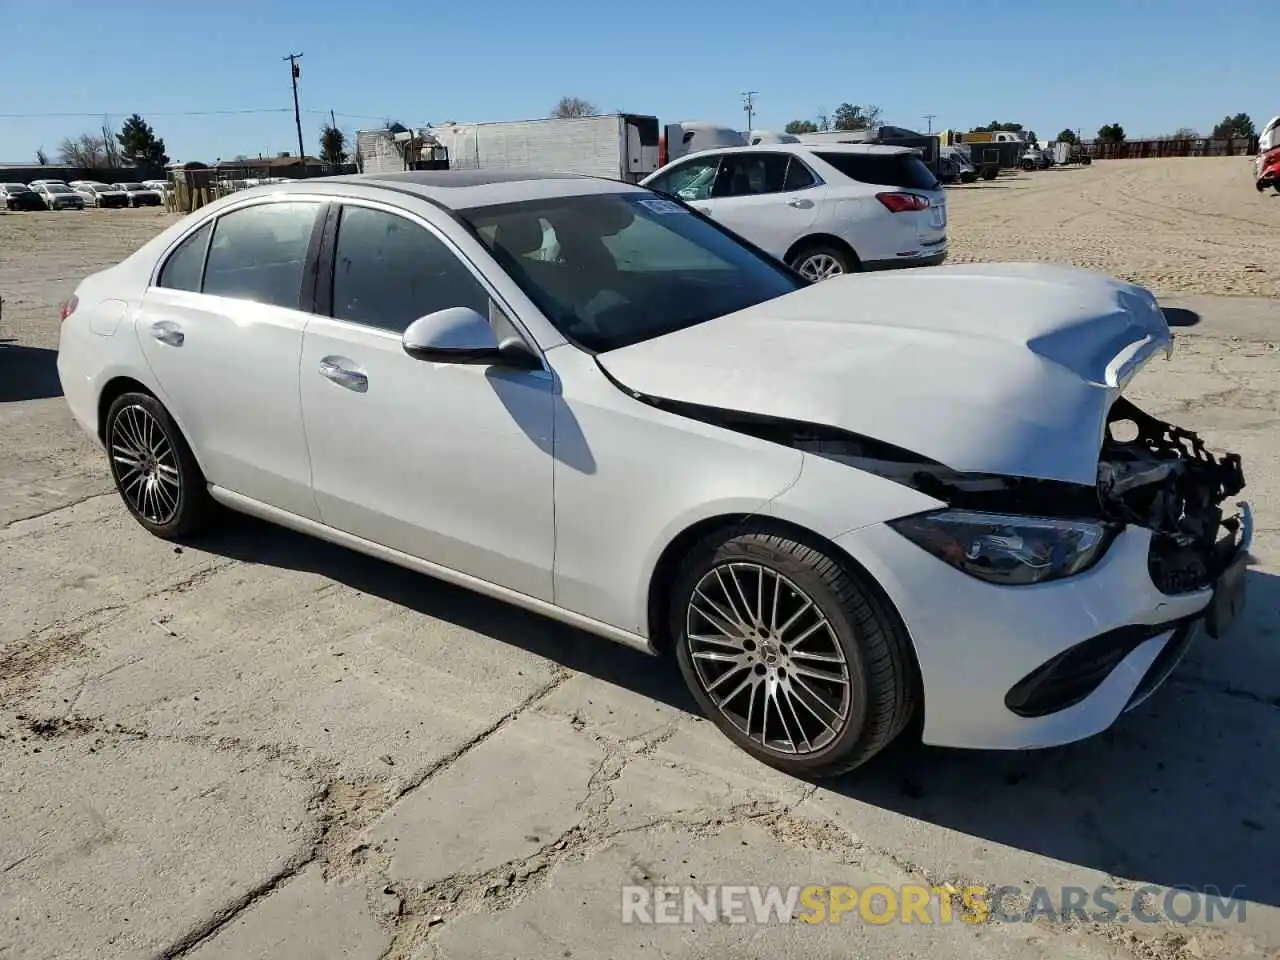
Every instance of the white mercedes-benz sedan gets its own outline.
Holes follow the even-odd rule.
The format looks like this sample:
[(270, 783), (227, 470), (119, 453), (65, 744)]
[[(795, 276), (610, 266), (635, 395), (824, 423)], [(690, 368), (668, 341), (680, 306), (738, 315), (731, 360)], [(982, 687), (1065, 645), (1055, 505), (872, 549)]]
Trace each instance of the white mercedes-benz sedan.
[(1195, 435), (1145, 414), (1120, 394), (1133, 375), (1173, 340), (1157, 302), (1145, 289), (1085, 271), (1032, 264), (946, 266), (812, 283), (683, 203), (619, 182), (577, 176), (473, 172), (412, 172), (317, 179), (248, 190), (218, 200), (175, 224), (120, 264), (83, 280), (63, 309), (58, 372), (73, 415), (104, 448), (125, 507), (157, 537), (194, 535), (223, 505), (472, 588), (653, 653), (672, 652), (699, 705), (732, 741), (764, 761), (801, 776), (830, 775), (867, 761), (916, 719), (925, 743), (976, 748), (1029, 748), (1070, 742), (1104, 730), (1165, 680), (1201, 628), (1221, 636), (1241, 605), (1252, 525), (1247, 506), (1228, 503), (1245, 484), (1238, 456), (1210, 454)]

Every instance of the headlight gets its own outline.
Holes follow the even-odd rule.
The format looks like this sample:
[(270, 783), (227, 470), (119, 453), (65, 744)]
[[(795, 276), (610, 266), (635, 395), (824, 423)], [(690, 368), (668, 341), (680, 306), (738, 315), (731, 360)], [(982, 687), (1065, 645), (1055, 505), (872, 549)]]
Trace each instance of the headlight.
[(1087, 569), (1103, 552), (1108, 540), (1108, 527), (1100, 522), (1016, 516), (957, 510), (942, 510), (889, 521), (892, 528), (925, 550), (956, 568), (980, 579), (1003, 585), (1024, 585), (1064, 578)]

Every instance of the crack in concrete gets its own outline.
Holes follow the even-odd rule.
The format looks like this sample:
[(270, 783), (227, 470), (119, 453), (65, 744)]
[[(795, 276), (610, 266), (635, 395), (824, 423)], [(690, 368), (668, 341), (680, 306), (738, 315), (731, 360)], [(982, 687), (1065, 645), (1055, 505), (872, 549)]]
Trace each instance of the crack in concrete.
[(12, 519), (4, 523), (0, 530), (7, 531), (19, 524), (53, 515), (63, 511), (71, 509), (93, 500), (108, 497), (113, 497), (117, 495), (116, 491), (113, 489), (105, 492), (90, 494), (62, 504), (28, 515)]

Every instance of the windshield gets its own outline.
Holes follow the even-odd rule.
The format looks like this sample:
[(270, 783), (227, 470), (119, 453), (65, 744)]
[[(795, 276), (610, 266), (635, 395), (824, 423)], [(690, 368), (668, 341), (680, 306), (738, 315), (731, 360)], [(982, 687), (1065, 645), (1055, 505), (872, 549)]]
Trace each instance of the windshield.
[(118, 188), (102, 184), (90, 184), (90, 189), (96, 192), (103, 192), (114, 191)]
[(124, 184), (116, 185), (127, 191), (135, 192), (147, 190), (142, 183), (126, 183)]
[(5, 184), (0, 184), (0, 188), (10, 193), (23, 192), (27, 192), (30, 190), (26, 185), (17, 183), (7, 183)]
[(48, 184), (43, 186), (47, 192), (54, 193), (67, 194), (75, 192), (68, 187), (60, 184)]
[(514, 280), (566, 338), (596, 353), (619, 348), (719, 317), (795, 291), (805, 284), (799, 277), (673, 201), (639, 192), (635, 193), (567, 197), (475, 208), (459, 212)]

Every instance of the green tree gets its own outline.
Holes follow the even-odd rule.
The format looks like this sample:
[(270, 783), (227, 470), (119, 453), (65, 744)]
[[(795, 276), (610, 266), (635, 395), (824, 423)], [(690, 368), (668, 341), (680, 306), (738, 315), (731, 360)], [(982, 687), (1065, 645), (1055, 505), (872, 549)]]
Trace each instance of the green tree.
[(564, 96), (560, 100), (549, 116), (556, 118), (567, 118), (593, 116), (597, 113), (596, 105), (587, 100), (578, 97)]
[(151, 126), (136, 112), (124, 121), (120, 133), (114, 137), (119, 144), (123, 159), (136, 166), (161, 168), (170, 160), (165, 151), (164, 139), (157, 138)]
[(1213, 128), (1212, 135), (1213, 139), (1248, 138), (1256, 135), (1256, 128), (1251, 118), (1246, 113), (1239, 113), (1233, 116), (1227, 116)]
[(1126, 138), (1124, 129), (1118, 122), (1104, 125), (1098, 129), (1097, 136), (1098, 140), (1106, 142), (1123, 142)]
[(972, 132), (995, 132), (999, 131), (1018, 132), (1025, 129), (1021, 123), (1011, 122), (992, 121), (985, 125), (975, 127)]
[(323, 128), (320, 138), (321, 160), (325, 163), (331, 165), (338, 165), (346, 162), (347, 156), (345, 134), (337, 127), (327, 124)]
[(883, 110), (878, 106), (874, 105), (863, 106), (846, 102), (836, 108), (831, 125), (833, 129), (842, 131), (861, 130), (874, 126), (880, 119)]
[(1073, 130), (1068, 128), (1061, 130), (1057, 137), (1058, 142), (1062, 142), (1071, 144), (1075, 144), (1079, 142), (1077, 135)]
[(795, 135), (819, 132), (818, 124), (810, 120), (792, 120), (786, 124), (784, 129), (787, 134)]

